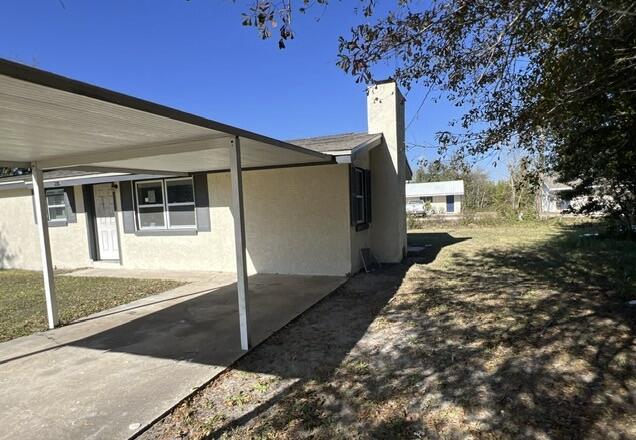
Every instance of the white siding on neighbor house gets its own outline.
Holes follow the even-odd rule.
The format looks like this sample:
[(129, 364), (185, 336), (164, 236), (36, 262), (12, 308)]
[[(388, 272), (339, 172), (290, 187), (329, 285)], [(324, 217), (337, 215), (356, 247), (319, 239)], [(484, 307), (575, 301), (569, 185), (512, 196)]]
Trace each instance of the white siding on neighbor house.
[[(432, 201), (430, 204), (431, 209), (434, 214), (456, 214), (461, 213), (463, 201), (464, 196), (460, 195), (454, 195), (454, 211), (451, 213), (447, 212), (447, 196), (443, 195), (444, 196), (432, 196)], [(413, 200), (424, 200), (426, 197), (408, 197), (406, 202)]]
[(571, 202), (562, 198), (560, 191), (551, 192), (544, 182), (541, 186), (540, 196), (541, 208), (541, 212), (543, 213), (560, 214), (564, 210), (570, 208)]
[[(17, 268), (33, 270), (41, 270), (41, 259), (31, 191), (27, 189), (10, 190), (0, 191), (0, 268)], [(77, 222), (62, 226), (49, 228), (53, 262), (54, 268), (66, 268), (87, 267), (91, 265), (87, 242), (86, 217), (84, 210), (81, 187), (74, 187), (75, 204), (77, 213)]]
[(451, 181), (437, 181), (431, 182), (409, 183), (406, 184), (406, 198), (432, 196), (461, 195), (464, 195), (464, 184), (463, 180), (455, 180)]

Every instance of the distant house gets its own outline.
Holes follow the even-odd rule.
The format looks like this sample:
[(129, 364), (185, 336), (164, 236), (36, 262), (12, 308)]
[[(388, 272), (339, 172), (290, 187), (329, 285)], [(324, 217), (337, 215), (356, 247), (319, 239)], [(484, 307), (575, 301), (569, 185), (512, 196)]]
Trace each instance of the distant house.
[(453, 181), (430, 182), (422, 183), (406, 183), (406, 202), (422, 201), (424, 204), (425, 213), (432, 214), (449, 215), (461, 213), (464, 195), (464, 184), (463, 180), (455, 180)]
[(571, 201), (568, 195), (573, 188), (569, 185), (560, 182), (554, 177), (545, 176), (542, 180), (539, 195), (539, 203), (540, 213), (548, 215), (560, 214), (571, 207)]

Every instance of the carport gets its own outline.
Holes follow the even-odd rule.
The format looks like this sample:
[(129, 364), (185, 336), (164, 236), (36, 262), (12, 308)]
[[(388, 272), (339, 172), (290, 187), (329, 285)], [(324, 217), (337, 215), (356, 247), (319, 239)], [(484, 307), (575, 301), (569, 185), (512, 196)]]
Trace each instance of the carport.
[(33, 196), (40, 243), (48, 324), (51, 329), (59, 325), (42, 174), (43, 170), (70, 169), (150, 174), (183, 174), (204, 171), (230, 171), (231, 176), (237, 279), (238, 306), (241, 349), (248, 350), (250, 346), (250, 316), (243, 201), (242, 170), (248, 170), (334, 162), (334, 157), (197, 116), (5, 60), (0, 59), (0, 166), (32, 169)]

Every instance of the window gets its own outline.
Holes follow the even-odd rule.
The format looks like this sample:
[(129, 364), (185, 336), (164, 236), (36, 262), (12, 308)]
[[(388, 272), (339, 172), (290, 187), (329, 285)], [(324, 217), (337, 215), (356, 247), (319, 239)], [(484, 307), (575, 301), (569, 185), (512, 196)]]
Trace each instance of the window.
[(196, 228), (196, 221), (194, 195), (192, 178), (177, 178), (171, 179), (136, 182), (138, 225), (139, 229), (189, 229)]
[(371, 223), (371, 200), (370, 173), (369, 171), (361, 168), (352, 168), (351, 191), (352, 219), (352, 225), (358, 229), (362, 229)]
[(140, 229), (152, 229), (165, 228), (165, 211), (163, 199), (163, 181), (153, 181), (151, 182), (143, 182), (137, 183), (138, 216)]
[(431, 196), (425, 196), (420, 199), (425, 203), (429, 203), (429, 204), (433, 202), (433, 197)]
[(48, 221), (53, 222), (67, 222), (67, 216), (64, 192), (64, 189), (52, 189), (46, 190), (46, 194), (47, 210)]
[(165, 182), (166, 186), (168, 214), (168, 221), (169, 227), (175, 228), (192, 227), (196, 227), (195, 210), (194, 195), (192, 179), (188, 179), (170, 180)]

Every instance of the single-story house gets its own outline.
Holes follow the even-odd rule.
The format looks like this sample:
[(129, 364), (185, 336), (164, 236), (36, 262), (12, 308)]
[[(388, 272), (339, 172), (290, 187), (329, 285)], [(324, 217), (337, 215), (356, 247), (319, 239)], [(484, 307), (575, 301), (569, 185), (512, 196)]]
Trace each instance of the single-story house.
[(449, 215), (461, 213), (464, 195), (464, 184), (463, 180), (455, 180), (453, 181), (425, 182), (426, 183), (406, 183), (406, 188), (405, 192), (406, 198), (406, 203), (413, 201), (420, 201), (424, 202), (425, 213), (433, 215), (437, 214), (444, 215)]
[(540, 189), (538, 193), (540, 213), (548, 215), (560, 214), (564, 211), (570, 209), (572, 201), (568, 195), (573, 188), (567, 184), (559, 182), (556, 178), (549, 176), (544, 176), (541, 181)]
[(43, 269), (50, 327), (56, 325), (52, 269), (100, 266), (171, 270), (237, 271), (242, 329), (245, 322), (243, 302), (248, 273), (347, 275), (361, 269), (360, 248), (369, 248), (380, 262), (400, 262), (406, 251), (405, 182), (412, 175), (404, 152), (404, 99), (394, 81), (379, 82), (369, 88), (367, 100), (368, 132), (286, 141), (279, 140), (5, 60), (0, 60), (0, 166), (33, 169), (31, 174), (0, 179), (0, 268)]
[[(614, 204), (612, 195), (606, 194), (604, 186), (600, 184), (595, 184), (591, 186), (591, 193), (584, 195), (573, 196), (572, 191), (577, 184), (577, 182), (562, 183), (558, 178), (552, 175), (542, 176), (540, 187), (536, 197), (536, 202), (540, 215), (551, 216), (570, 214), (577, 212), (586, 205), (593, 201), (605, 206), (610, 206)], [(604, 215), (607, 213), (605, 209), (600, 209), (602, 210), (591, 213), (591, 215)]]

